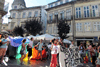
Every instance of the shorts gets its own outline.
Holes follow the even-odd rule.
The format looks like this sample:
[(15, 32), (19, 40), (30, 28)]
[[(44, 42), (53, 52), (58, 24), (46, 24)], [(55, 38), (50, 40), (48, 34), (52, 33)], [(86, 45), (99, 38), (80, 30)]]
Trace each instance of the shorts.
[(38, 50), (38, 53), (42, 54), (42, 50)]
[(28, 56), (29, 58), (32, 54), (32, 48), (29, 48), (28, 50), (29, 54), (28, 52)]
[(21, 55), (25, 55), (26, 54), (26, 50), (25, 49), (21, 49), (20, 53)]

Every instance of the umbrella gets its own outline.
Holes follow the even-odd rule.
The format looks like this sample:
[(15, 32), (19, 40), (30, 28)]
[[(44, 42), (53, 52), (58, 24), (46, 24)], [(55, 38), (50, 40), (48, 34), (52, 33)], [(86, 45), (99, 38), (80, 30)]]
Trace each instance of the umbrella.
[(17, 37), (13, 37), (15, 38), (13, 39), (24, 38), (20, 36), (15, 36)]
[(10, 33), (8, 31), (4, 30), (2, 30), (1, 33)]
[(44, 39), (47, 40), (51, 40), (55, 38), (57, 38), (48, 34), (45, 34), (43, 35), (35, 37), (37, 38), (37, 40), (43, 39), (44, 41)]
[(28, 39), (33, 38), (35, 39), (36, 37), (32, 35), (31, 35), (27, 37)]
[(72, 42), (66, 39), (65, 40), (64, 38), (63, 43), (70, 43)]

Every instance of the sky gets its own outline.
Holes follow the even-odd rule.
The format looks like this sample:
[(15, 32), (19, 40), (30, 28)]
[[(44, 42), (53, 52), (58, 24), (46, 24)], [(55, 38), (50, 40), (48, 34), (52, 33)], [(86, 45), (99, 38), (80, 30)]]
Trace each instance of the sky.
[[(27, 7), (38, 6), (43, 5), (47, 5), (47, 4), (58, 0), (25, 0), (26, 6)], [(7, 17), (11, 16), (10, 15), (9, 9), (10, 11), (12, 9), (11, 6), (14, 0), (5, 0), (5, 2), (9, 3), (8, 15), (7, 13), (7, 15), (3, 17), (3, 23), (8, 23), (10, 20), (9, 21)]]

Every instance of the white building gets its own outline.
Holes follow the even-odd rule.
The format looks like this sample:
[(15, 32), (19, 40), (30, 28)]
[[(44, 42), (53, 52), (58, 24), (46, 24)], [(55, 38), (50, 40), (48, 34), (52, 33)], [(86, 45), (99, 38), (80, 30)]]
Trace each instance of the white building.
[(35, 18), (39, 20), (41, 20), (41, 22), (43, 29), (42, 33), (46, 33), (46, 30), (47, 18), (46, 16), (47, 14), (45, 10), (45, 6), (38, 6), (30, 7), (26, 7), (25, 1), (23, 0), (14, 0), (13, 4), (12, 5), (12, 9), (10, 10), (11, 16), (9, 19), (11, 19), (11, 22), (9, 22), (8, 28), (11, 32), (13, 30), (15, 26), (24, 26), (25, 22), (24, 24), (24, 21), (29, 20)]

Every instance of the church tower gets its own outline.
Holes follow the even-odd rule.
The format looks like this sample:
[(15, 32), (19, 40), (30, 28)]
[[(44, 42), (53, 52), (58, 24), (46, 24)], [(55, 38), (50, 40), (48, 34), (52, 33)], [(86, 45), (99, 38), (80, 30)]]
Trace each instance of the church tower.
[(26, 5), (24, 0), (14, 0), (14, 1), (12, 5), (12, 9), (19, 9), (26, 8)]

